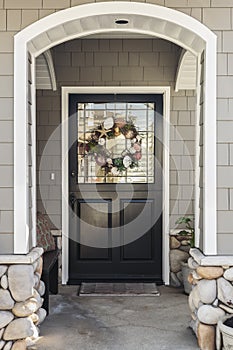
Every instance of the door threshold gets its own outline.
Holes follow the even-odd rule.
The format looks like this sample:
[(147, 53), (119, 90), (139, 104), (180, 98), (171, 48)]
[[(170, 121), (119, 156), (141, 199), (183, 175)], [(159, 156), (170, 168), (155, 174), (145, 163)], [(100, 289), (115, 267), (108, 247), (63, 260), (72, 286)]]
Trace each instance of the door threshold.
[(132, 278), (83, 278), (73, 279), (69, 279), (67, 284), (70, 285), (82, 285), (80, 284), (84, 282), (87, 283), (156, 283), (156, 285), (164, 285), (164, 283), (161, 279), (153, 278), (134, 278), (130, 277)]

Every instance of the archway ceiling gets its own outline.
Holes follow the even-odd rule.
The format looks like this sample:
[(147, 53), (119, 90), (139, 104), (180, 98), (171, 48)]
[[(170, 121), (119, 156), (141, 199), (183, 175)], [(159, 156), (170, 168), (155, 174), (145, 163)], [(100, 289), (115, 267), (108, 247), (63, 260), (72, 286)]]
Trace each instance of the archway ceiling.
[[(159, 37), (172, 42), (180, 46), (196, 55), (202, 52), (205, 46), (204, 40), (195, 33), (190, 31), (186, 28), (169, 21), (143, 15), (122, 13), (118, 15), (107, 14), (82, 18), (78, 18), (58, 25), (51, 28), (39, 35), (33, 38), (28, 44), (29, 49), (36, 57), (46, 50), (63, 42), (76, 38), (87, 37), (91, 35), (102, 35), (112, 37), (110, 36), (122, 35), (123, 37), (128, 34), (151, 37)], [(116, 18), (127, 18), (129, 23), (120, 27), (115, 23)]]

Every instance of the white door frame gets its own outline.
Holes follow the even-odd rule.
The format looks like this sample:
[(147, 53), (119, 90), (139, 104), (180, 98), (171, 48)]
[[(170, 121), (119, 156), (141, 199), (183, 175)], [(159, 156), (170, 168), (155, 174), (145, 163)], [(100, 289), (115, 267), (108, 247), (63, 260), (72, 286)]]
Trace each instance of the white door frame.
[[(30, 245), (29, 214), (29, 186), (28, 153), (28, 111), (27, 104), (28, 88), (28, 51), (33, 58), (31, 63), (32, 79), (35, 79), (35, 58), (43, 52), (60, 43), (76, 38), (81, 38), (91, 35), (98, 35), (102, 33), (108, 33), (110, 38), (112, 32), (141, 34), (146, 36), (163, 38), (175, 43), (197, 55), (204, 51), (205, 57), (204, 82), (205, 86), (204, 117), (204, 168), (203, 211), (204, 215), (203, 222), (203, 253), (208, 254), (217, 254), (216, 217), (216, 35), (204, 25), (195, 19), (181, 12), (162, 6), (145, 3), (125, 1), (110, 1), (82, 5), (62, 10), (41, 19), (16, 34), (14, 44), (14, 254), (26, 254), (32, 246)], [(114, 21), (118, 18), (129, 18), (129, 23), (120, 29)], [(34, 229), (32, 233), (34, 242), (36, 233), (35, 228), (36, 218), (34, 209), (32, 220)], [(36, 119), (34, 107), (31, 120), (35, 124)], [(32, 190), (32, 198), (36, 198), (36, 186)], [(33, 140), (32, 149), (32, 154), (35, 154), (35, 140)], [(34, 170), (32, 182), (35, 185), (36, 180)]]
[(162, 254), (162, 277), (165, 284), (169, 284), (169, 275), (170, 271), (169, 256), (169, 147), (170, 115), (170, 87), (165, 86), (161, 87), (154, 86), (148, 87), (89, 87), (62, 87), (62, 139), (62, 284), (66, 284), (68, 282), (69, 274), (69, 205), (69, 167), (68, 160), (69, 144), (68, 140), (69, 130), (68, 126), (69, 110), (69, 94), (75, 93), (76, 94), (115, 94), (163, 94), (163, 117), (164, 121), (163, 126), (163, 195), (163, 199), (162, 240), (162, 245), (163, 249)]

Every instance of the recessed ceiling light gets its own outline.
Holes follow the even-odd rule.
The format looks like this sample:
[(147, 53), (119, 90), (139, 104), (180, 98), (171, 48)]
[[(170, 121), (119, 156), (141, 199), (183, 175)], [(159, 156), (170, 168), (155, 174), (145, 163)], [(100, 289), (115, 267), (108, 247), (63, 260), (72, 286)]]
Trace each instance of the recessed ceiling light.
[(126, 19), (116, 19), (115, 22), (116, 24), (121, 25), (125, 25), (129, 23), (130, 22)]

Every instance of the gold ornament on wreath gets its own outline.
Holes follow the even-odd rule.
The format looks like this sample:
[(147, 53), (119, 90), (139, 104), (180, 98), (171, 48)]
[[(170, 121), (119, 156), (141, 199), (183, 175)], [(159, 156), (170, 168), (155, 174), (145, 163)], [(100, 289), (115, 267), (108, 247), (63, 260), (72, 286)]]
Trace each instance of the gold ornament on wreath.
[[(106, 174), (110, 174), (113, 176), (118, 176), (123, 171), (127, 170), (128, 168), (132, 169), (138, 166), (138, 162), (142, 156), (142, 148), (141, 144), (142, 142), (142, 138), (139, 133), (132, 120), (128, 121), (123, 118), (119, 117), (114, 119), (113, 117), (108, 117), (97, 128), (92, 131), (88, 133), (88, 139), (82, 143), (79, 143), (79, 149), (83, 149), (83, 157), (86, 155), (90, 155), (94, 157), (96, 164), (100, 166), (104, 170)], [(106, 147), (106, 140), (110, 139), (114, 139), (121, 135), (123, 135), (127, 140), (131, 140), (130, 146), (122, 151), (121, 156), (114, 158), (111, 153)]]

